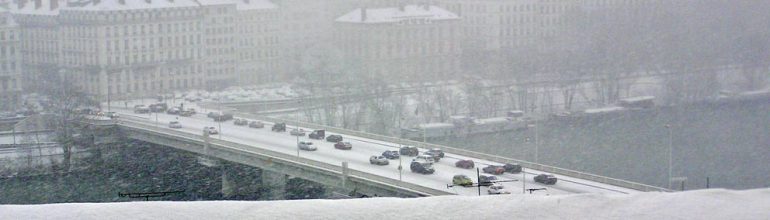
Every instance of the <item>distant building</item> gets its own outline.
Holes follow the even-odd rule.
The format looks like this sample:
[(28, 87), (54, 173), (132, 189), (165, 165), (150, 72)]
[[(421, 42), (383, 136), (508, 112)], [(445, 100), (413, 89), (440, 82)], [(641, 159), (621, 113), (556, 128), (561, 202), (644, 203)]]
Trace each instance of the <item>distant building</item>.
[(7, 9), (0, 7), (0, 104), (0, 110), (7, 109), (11, 109), (18, 106), (22, 89), (22, 64), (20, 32), (19, 27)]
[(359, 8), (339, 17), (335, 20), (334, 35), (336, 45), (343, 53), (348, 62), (355, 62), (359, 68), (357, 72), (364, 78), (372, 79), (377, 78), (387, 82), (410, 80), (433, 80), (453, 77), (458, 73), (460, 49), (459, 17), (454, 13), (439, 7), (431, 5), (402, 5), (393, 7), (377, 8)]
[(281, 15), (278, 6), (266, 0), (237, 0), (236, 35), (237, 76), (241, 79), (241, 83), (254, 84), (280, 81), (285, 74), (282, 64), (285, 53), (282, 47), (283, 40), (281, 33)]

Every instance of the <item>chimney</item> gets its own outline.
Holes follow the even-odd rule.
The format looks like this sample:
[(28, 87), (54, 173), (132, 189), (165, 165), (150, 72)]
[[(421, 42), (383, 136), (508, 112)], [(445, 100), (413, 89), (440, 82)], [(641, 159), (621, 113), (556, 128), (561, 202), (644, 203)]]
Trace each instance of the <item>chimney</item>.
[(42, 4), (42, 0), (35, 0), (35, 9), (39, 9), (40, 8)]
[(52, 11), (58, 9), (59, 5), (59, 0), (50, 0), (50, 10)]
[(94, 5), (98, 5), (100, 2), (100, 0), (92, 0), (92, 1)]
[(119, 2), (121, 5), (125, 5), (125, 0), (119, 0)]
[(363, 7), (365, 8), (361, 8), (361, 21), (363, 22), (367, 20), (367, 8)]
[(151, 4), (152, 2), (152, 0), (145, 0), (146, 3)]
[(250, 4), (250, 0), (244, 0), (242, 1), (246, 4)]
[(18, 9), (22, 9), (25, 5), (26, 4), (26, 0), (18, 0), (17, 4), (18, 8)]

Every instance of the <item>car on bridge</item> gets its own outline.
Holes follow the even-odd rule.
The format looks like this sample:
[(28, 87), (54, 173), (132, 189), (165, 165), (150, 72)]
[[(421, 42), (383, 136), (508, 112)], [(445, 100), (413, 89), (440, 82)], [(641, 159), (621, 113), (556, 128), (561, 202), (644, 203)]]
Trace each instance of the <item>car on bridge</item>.
[(439, 148), (432, 148), (425, 153), (428, 154), (432, 155), (437, 158), (443, 158), (445, 155), (443, 151)]
[(411, 156), (415, 156), (419, 155), (419, 150), (417, 147), (409, 146), (404, 146), (399, 149), (399, 153), (402, 155)]
[(510, 164), (512, 163), (507, 163), (509, 164), (505, 164), (503, 167), (505, 170), (505, 172), (512, 173), (518, 173), (522, 172), (522, 167), (520, 164), (516, 163)]
[(540, 174), (534, 177), (534, 181), (540, 183), (548, 185), (554, 185), (557, 181), (557, 179), (554, 175), (550, 174)]
[(351, 150), (352, 148), (352, 144), (349, 142), (338, 142), (333, 146), (337, 149), (346, 150)]
[(343, 140), (343, 137), (340, 135), (328, 135), (330, 136), (326, 137), (327, 142), (339, 142)]
[(155, 103), (157, 104), (153, 104), (149, 105), (150, 110), (151, 112), (155, 112), (157, 113), (166, 111), (168, 109), (168, 105), (165, 103)]
[(196, 111), (195, 113), (194, 109), (192, 110), (184, 110), (179, 113), (180, 116), (186, 117), (190, 117), (194, 115), (195, 115)]
[(168, 114), (173, 115), (179, 115), (181, 113), (181, 109), (177, 107), (173, 107), (166, 110), (167, 115)]
[(429, 155), (421, 154), (423, 155), (419, 155), (412, 160), (415, 161), (429, 163), (433, 163), (437, 162), (433, 156)]
[(460, 168), (469, 169), (473, 168), (475, 167), (475, 163), (472, 160), (468, 159), (466, 160), (460, 160), (455, 163), (455, 166)]
[(452, 181), (453, 185), (457, 185), (465, 187), (468, 187), (473, 185), (473, 182), (471, 178), (465, 175), (456, 175), (454, 176)]
[(179, 129), (183, 127), (182, 126), (180, 122), (176, 121), (170, 121), (168, 127), (169, 125), (169, 128)]
[(495, 184), (488, 187), (488, 194), (492, 195), (503, 194), (510, 194), (511, 192), (506, 190), (504, 186), (501, 184)]
[(314, 139), (321, 140), (325, 138), (325, 130), (315, 130), (308, 134), (308, 136), (310, 139)]
[(286, 130), (286, 124), (284, 123), (277, 123), (272, 126), (272, 131), (281, 132), (285, 132)]
[(499, 180), (496, 176), (480, 175), (479, 178), (479, 185), (484, 186), (491, 186)]
[(370, 164), (381, 165), (388, 165), (389, 163), (388, 159), (383, 156), (378, 156), (374, 155), (376, 156), (371, 156), (369, 160), (370, 162)]
[(500, 175), (504, 173), (505, 171), (505, 170), (502, 166), (494, 165), (490, 165), (486, 167), (485, 167), (482, 169), (484, 173), (487, 173), (496, 175)]
[(251, 128), (264, 128), (264, 123), (260, 121), (258, 121), (254, 120), (256, 121), (251, 121), (248, 126)]
[(299, 142), (298, 144), (298, 148), (301, 150), (309, 151), (313, 151), (317, 150), (317, 147), (314, 146), (312, 142)]
[(383, 156), (388, 159), (399, 159), (400, 155), (399, 155), (398, 151), (392, 150), (387, 150), (382, 153), (382, 157)]
[(219, 134), (218, 130), (216, 128), (212, 127), (204, 127), (203, 130), (203, 132), (205, 132), (209, 134)]
[(305, 131), (302, 129), (293, 129), (290, 131), (290, 135), (295, 136), (305, 136)]
[(134, 113), (139, 114), (145, 114), (150, 113), (150, 108), (144, 105), (138, 105), (134, 106)]
[(443, 159), (443, 151), (442, 153), (440, 149), (432, 149), (423, 153), (423, 155), (429, 156), (433, 157), (433, 158), (435, 162), (439, 162), (442, 157)]
[(435, 170), (432, 163), (428, 163), (415, 161), (412, 161), (410, 165), (410, 170), (413, 172), (423, 174), (432, 174), (436, 171)]
[(233, 122), (234, 125), (241, 126), (245, 126), (249, 124), (249, 121), (247, 119), (235, 118)]

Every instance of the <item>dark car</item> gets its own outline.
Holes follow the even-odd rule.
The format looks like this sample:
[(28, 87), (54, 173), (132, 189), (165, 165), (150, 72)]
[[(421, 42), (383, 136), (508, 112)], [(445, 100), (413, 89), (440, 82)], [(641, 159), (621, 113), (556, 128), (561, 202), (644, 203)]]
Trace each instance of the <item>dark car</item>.
[(440, 160), (443, 156), (443, 152), (431, 150), (424, 152), (424, 155), (428, 155), (432, 157), (433, 157), (434, 161), (436, 162), (440, 161)]
[(534, 181), (540, 183), (548, 185), (553, 185), (557, 182), (557, 178), (554, 175), (550, 174), (541, 174), (534, 177)]
[(479, 185), (484, 186), (490, 186), (492, 185), (499, 180), (496, 176), (479, 175)]
[(184, 110), (185, 111), (181, 111), (179, 114), (180, 116), (187, 117), (193, 116), (195, 113), (194, 111)]
[(414, 172), (422, 174), (433, 174), (435, 171), (435, 169), (433, 168), (431, 163), (423, 163), (415, 161), (413, 161), (410, 165), (410, 169), (413, 173)]
[[(141, 114), (145, 114), (150, 112), (150, 108), (143, 105), (138, 105), (134, 106), (134, 113)], [(89, 109), (89, 113), (93, 111)]]
[(315, 139), (320, 140), (325, 138), (325, 130), (315, 130), (309, 134), (308, 135), (309, 138), (311, 139)]
[(251, 128), (264, 128), (264, 123), (263, 123), (259, 121), (251, 121), (248, 126)]
[(157, 104), (153, 104), (149, 105), (150, 111), (155, 112), (163, 112), (167, 110), (168, 109), (168, 105), (165, 103), (155, 103)]
[(166, 112), (167, 114), (174, 115), (179, 115), (181, 111), (178, 107), (171, 107), (173, 108), (169, 108)]
[(352, 144), (348, 142), (338, 142), (333, 146), (337, 149), (348, 150), (352, 149)]
[(384, 151), (382, 154), (382, 156), (386, 157), (388, 159), (398, 159), (400, 156), (398, 151), (393, 150), (391, 151)]
[(343, 137), (340, 135), (330, 135), (325, 139), (329, 142), (339, 142), (343, 140)]
[(213, 118), (214, 120), (219, 122), (224, 121), (232, 120), (233, 119), (233, 115), (229, 113), (225, 113), (223, 114), (218, 114), (214, 117)]
[(455, 163), (456, 168), (457, 167), (466, 169), (470, 169), (475, 167), (475, 163), (471, 160), (460, 160)]
[(484, 173), (487, 173), (497, 175), (503, 174), (505, 171), (505, 169), (501, 166), (494, 165), (490, 165), (486, 167), (485, 167), (482, 169)]
[(241, 126), (245, 126), (249, 124), (249, 121), (246, 119), (244, 119), (236, 118), (233, 123), (235, 125)]
[(417, 147), (409, 146), (404, 146), (400, 148), (399, 153), (402, 155), (411, 156), (415, 156), (419, 155), (419, 150)]
[(436, 157), (443, 158), (445, 156), (444, 151), (438, 148), (432, 148), (426, 152), (426, 154), (430, 154), (435, 156)]
[(511, 164), (509, 163), (510, 164), (506, 164), (502, 167), (505, 169), (505, 172), (512, 173), (518, 173), (522, 172), (522, 167), (520, 164), (516, 163)]
[(272, 131), (281, 132), (285, 132), (286, 130), (286, 124), (284, 123), (277, 123), (272, 126)]

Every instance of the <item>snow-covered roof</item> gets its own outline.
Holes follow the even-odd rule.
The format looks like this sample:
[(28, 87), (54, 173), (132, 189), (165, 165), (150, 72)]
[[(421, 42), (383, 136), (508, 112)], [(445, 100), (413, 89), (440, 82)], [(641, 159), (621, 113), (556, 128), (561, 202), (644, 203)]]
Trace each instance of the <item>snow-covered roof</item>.
[(493, 124), (506, 123), (510, 123), (511, 121), (506, 117), (496, 117), (498, 118), (493, 118), (477, 119), (476, 122), (480, 124)]
[(275, 4), (267, 0), (235, 0), (237, 3), (237, 10), (251, 10), (268, 9), (272, 9), (277, 8), (279, 7)]
[(144, 0), (101, 0), (97, 3), (92, 3), (77, 7), (67, 7), (67, 10), (77, 10), (100, 11), (130, 10), (145, 9), (164, 8), (187, 7), (197, 7), (201, 5), (194, 0), (151, 0), (149, 3)]
[(648, 100), (654, 100), (655, 98), (655, 96), (640, 96), (638, 97), (633, 97), (629, 98), (621, 99), (621, 101), (630, 102), (636, 102)]
[(427, 129), (442, 128), (453, 128), (454, 126), (453, 124), (447, 123), (429, 123), (425, 124), (420, 124), (416, 127), (421, 128)]
[[(356, 23), (393, 23), (408, 19), (448, 20), (460, 18), (456, 14), (439, 7), (430, 5), (405, 5), (402, 11), (400, 7), (380, 8), (363, 8), (358, 8), (336, 19), (337, 22)], [(363, 9), (367, 13), (361, 13)]]

